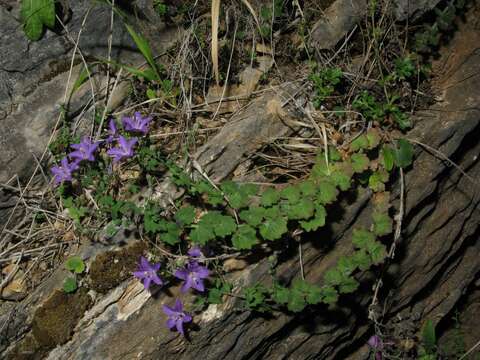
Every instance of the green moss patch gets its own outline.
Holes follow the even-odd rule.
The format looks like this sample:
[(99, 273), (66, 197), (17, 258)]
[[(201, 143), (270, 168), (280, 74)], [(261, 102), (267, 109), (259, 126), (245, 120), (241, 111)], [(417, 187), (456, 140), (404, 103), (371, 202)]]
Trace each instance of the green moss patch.
[(128, 278), (132, 276), (132, 272), (136, 269), (140, 257), (146, 249), (146, 245), (142, 242), (136, 242), (135, 244), (120, 250), (106, 252), (97, 256), (90, 266), (90, 287), (95, 290), (101, 293), (104, 293), (113, 288)]
[(33, 334), (37, 342), (44, 348), (52, 348), (60, 344), (66, 343), (71, 337), (76, 325), (85, 312), (90, 306), (92, 302), (90, 297), (87, 293), (87, 289), (80, 289), (75, 294), (67, 294), (63, 291), (57, 290), (50, 297), (41, 307), (37, 309), (34, 315), (32, 329)]

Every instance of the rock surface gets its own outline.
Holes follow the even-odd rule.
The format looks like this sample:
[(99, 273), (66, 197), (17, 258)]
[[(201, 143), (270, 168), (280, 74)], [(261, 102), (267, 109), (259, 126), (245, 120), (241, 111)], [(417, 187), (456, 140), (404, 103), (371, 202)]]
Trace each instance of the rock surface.
[[(0, 22), (2, 26), (0, 33), (0, 46), (2, 53), (0, 60), (0, 123), (2, 127), (0, 134), (0, 183), (7, 183), (13, 176), (17, 175), (24, 180), (31, 176), (37, 165), (35, 158), (40, 159), (49, 139), (54, 126), (61, 116), (61, 107), (73, 84), (84, 67), (82, 59), (77, 51), (74, 61), (75, 66), (70, 81), (70, 87), (66, 90), (75, 42), (79, 37), (78, 49), (87, 61), (97, 58), (108, 58), (108, 40), (110, 32), (110, 7), (98, 4), (93, 6), (90, 0), (70, 1), (71, 17), (65, 24), (67, 31), (59, 25), (58, 34), (48, 30), (39, 42), (31, 42), (24, 36), (19, 20), (19, 3), (8, 9), (0, 3)], [(151, 12), (153, 1), (142, 1), (142, 8), (137, 8), (138, 24), (149, 39), (154, 50), (159, 53), (170, 47), (179, 38), (181, 31), (174, 26), (165, 27), (164, 23)], [(78, 116), (72, 120), (81, 122), (84, 117), (94, 117), (91, 104), (84, 108), (92, 99), (92, 87), (97, 101), (103, 102), (102, 97), (105, 90), (106, 78), (101, 74), (95, 74), (92, 83), (88, 82), (81, 87), (70, 100), (70, 113)], [(113, 29), (111, 60), (129, 64), (139, 62), (143, 59), (120, 19), (116, 16)], [(8, 212), (16, 202), (16, 198), (0, 187), (0, 224), (5, 223)]]
[[(237, 302), (231, 298), (224, 305), (211, 305), (206, 312), (196, 318), (188, 341), (167, 330), (161, 308), (164, 303), (171, 304), (178, 293), (175, 287), (168, 293), (147, 293), (139, 282), (126, 280), (108, 291), (86, 313), (76, 316), (74, 335), (65, 339), (61, 333), (59, 345), (48, 354), (49, 359), (173, 359), (306, 359), (365, 358), (365, 350), (363, 346), (372, 332), (367, 313), (372, 294), (370, 286), (375, 274), (363, 274), (362, 284), (366, 284), (360, 293), (346, 299), (333, 310), (320, 306), (298, 316), (280, 313), (266, 319), (246, 311), (239, 311)], [(382, 298), (389, 294), (383, 321), (400, 329), (431, 319), (436, 323), (449, 314), (467, 289), (473, 285), (479, 273), (480, 193), (478, 185), (443, 161), (418, 148), (414, 166), (405, 176), (406, 206), (401, 240), (381, 293)], [(449, 47), (442, 50), (442, 57), (437, 64), (436, 92), (440, 101), (430, 109), (419, 115), (415, 129), (408, 137), (437, 149), (457, 163), (474, 179), (480, 178), (480, 164), (477, 157), (480, 152), (480, 90), (477, 85), (480, 72), (480, 54), (471, 47), (480, 34), (473, 21), (468, 21), (454, 37)], [(291, 120), (297, 116), (294, 109), (282, 106), (295, 88), (284, 88), (257, 99), (198, 152), (195, 157), (202, 168), (216, 180), (225, 178), (254, 151), (271, 139), (289, 132)], [(303, 261), (307, 281), (320, 282), (325, 270), (351, 249), (351, 229), (369, 220), (371, 207), (369, 193), (364, 191), (339, 219), (315, 238), (328, 238), (336, 245), (333, 250), (325, 254), (317, 240), (303, 239)], [(6, 357), (17, 358), (20, 352), (40, 346), (30, 330), (38, 309), (49, 309), (43, 305), (66, 274), (60, 270), (47, 283), (9, 313), (0, 317), (2, 345)], [(243, 264), (230, 275), (230, 282), (247, 284), (269, 280), (268, 263), (264, 261), (254, 265)], [(299, 275), (299, 258), (293, 258), (280, 267), (279, 272), (287, 281)], [(393, 193), (398, 205), (399, 187), (398, 183)], [(90, 257), (98, 254), (90, 248)]]

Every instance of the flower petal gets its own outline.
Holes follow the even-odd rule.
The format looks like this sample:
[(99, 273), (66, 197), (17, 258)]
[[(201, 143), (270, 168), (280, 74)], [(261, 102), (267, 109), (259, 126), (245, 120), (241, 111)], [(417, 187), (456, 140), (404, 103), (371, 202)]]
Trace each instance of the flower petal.
[(183, 305), (180, 299), (176, 299), (175, 304), (173, 309), (178, 312), (182, 312), (183, 310)]
[(169, 318), (166, 323), (167, 327), (170, 329), (174, 328), (176, 326), (176, 322), (175, 319)]
[(177, 321), (176, 319), (176, 327), (177, 331), (183, 335), (184, 335), (183, 323), (182, 319), (178, 319)]

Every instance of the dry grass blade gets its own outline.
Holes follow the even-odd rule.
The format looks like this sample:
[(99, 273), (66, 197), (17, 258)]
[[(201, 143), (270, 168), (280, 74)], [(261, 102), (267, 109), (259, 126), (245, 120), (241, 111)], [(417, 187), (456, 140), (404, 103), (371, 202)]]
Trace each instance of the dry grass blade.
[[(212, 34), (212, 39), (211, 54), (212, 58), (213, 70), (215, 78), (217, 85), (219, 84), (219, 70), (218, 47), (218, 36), (219, 24), (220, 8), (221, 0), (212, 0), (211, 12)], [(260, 23), (257, 16), (255, 11), (251, 5), (248, 0), (242, 0), (242, 2), (247, 8), (253, 17), (257, 26), (260, 32)]]
[(212, 15), (212, 43), (211, 54), (212, 58), (213, 70), (215, 78), (217, 85), (219, 84), (219, 73), (218, 50), (218, 34), (219, 26), (220, 6), (221, 0), (212, 0), (211, 17)]
[(249, 0), (242, 0), (242, 2), (247, 8), (253, 17), (259, 30), (260, 30), (260, 24), (256, 14), (253, 8), (249, 2), (247, 1)]

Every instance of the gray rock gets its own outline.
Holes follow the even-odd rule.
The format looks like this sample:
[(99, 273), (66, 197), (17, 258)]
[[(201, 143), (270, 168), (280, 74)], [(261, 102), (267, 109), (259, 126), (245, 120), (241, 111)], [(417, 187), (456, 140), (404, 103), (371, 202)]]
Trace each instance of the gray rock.
[(360, 19), (362, 19), (367, 9), (367, 2), (364, 0), (337, 0), (326, 10), (324, 16), (315, 24), (311, 33), (311, 44), (320, 50), (331, 49), (349, 32)]
[[(17, 174), (23, 181), (32, 174), (37, 164), (33, 157), (41, 158), (54, 126), (60, 116), (66, 88), (74, 44), (70, 39), (76, 40), (81, 29), (79, 47), (85, 59), (107, 58), (111, 11), (108, 6), (85, 0), (71, 2), (71, 17), (66, 25), (67, 31), (61, 30), (57, 33), (47, 30), (42, 39), (37, 42), (30, 42), (25, 36), (18, 18), (18, 4), (11, 4), (10, 11), (0, 3), (0, 22), (2, 26), (0, 33), (0, 46), (2, 53), (0, 60), (0, 183), (5, 183)], [(164, 23), (151, 11), (152, 0), (141, 3), (142, 8), (136, 8), (131, 20), (149, 39), (155, 53), (162, 52), (178, 39), (181, 32), (175, 27), (166, 28)], [(126, 30), (122, 20), (117, 15), (114, 22), (111, 59), (115, 61), (130, 64), (144, 61)], [(77, 113), (92, 99), (90, 84), (85, 84), (70, 100), (70, 113)], [(11, 208), (12, 197), (0, 188), (0, 195), (2, 202), (0, 209), (0, 225), (6, 220), (5, 208)], [(83, 67), (82, 59), (77, 55), (75, 59), (76, 65), (69, 84), (72, 84)], [(95, 76), (94, 90), (98, 95), (105, 82), (102, 73)], [(90, 124), (93, 112), (90, 106), (87, 110), (84, 123)], [(83, 29), (82, 24), (88, 12)]]
[(406, 20), (408, 17), (411, 20), (415, 20), (426, 12), (434, 8), (441, 0), (396, 0), (393, 2), (394, 10), (394, 14), (396, 19), (400, 21)]

